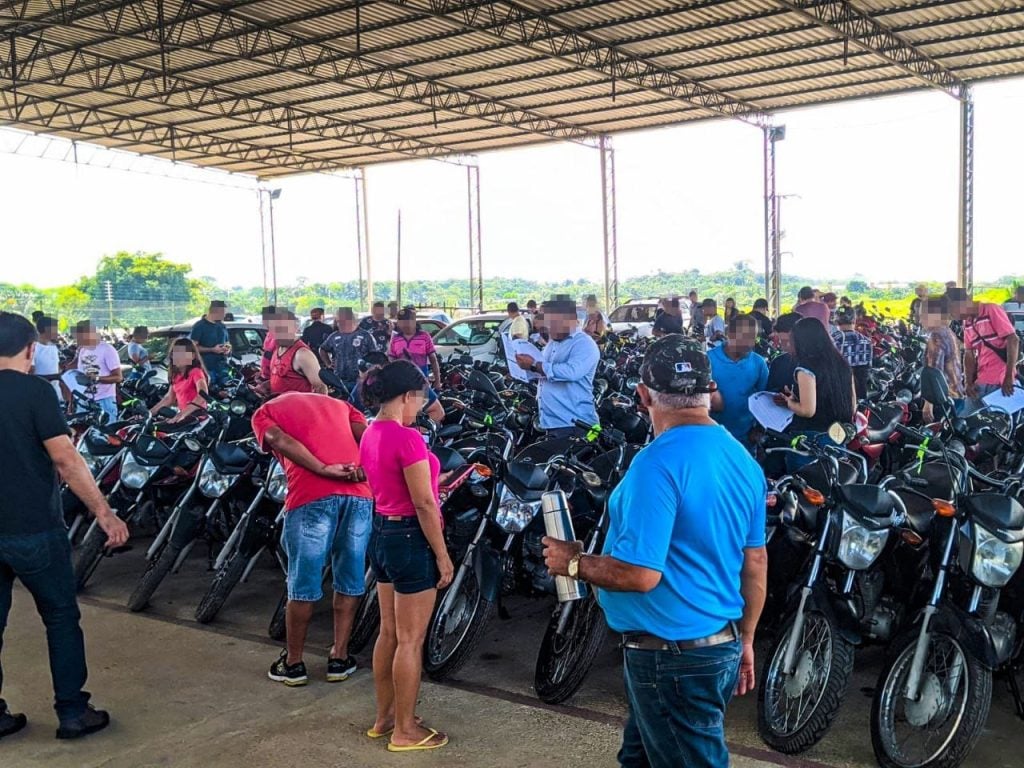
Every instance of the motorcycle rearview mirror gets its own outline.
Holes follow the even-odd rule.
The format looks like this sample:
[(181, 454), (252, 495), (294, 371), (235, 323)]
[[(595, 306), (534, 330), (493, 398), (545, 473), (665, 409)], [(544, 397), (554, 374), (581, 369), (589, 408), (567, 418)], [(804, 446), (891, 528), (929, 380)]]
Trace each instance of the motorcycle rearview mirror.
[(639, 377), (632, 376), (626, 379), (626, 387), (631, 391), (635, 391), (639, 385), (640, 381)]
[(591, 488), (600, 488), (603, 484), (601, 478), (595, 473), (590, 471), (581, 472), (581, 478), (586, 485)]
[(902, 404), (907, 405), (913, 400), (913, 396), (912, 392), (908, 389), (900, 389), (896, 396), (896, 401)]
[(75, 380), (78, 385), (87, 387), (91, 385), (93, 381), (90, 377), (85, 374), (81, 372), (76, 372), (75, 376)]

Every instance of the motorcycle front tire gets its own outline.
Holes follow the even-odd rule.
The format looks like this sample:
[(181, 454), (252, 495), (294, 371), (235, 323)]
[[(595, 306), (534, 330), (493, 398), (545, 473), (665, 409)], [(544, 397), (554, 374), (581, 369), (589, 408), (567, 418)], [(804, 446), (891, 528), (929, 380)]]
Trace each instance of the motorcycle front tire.
[(485, 634), (495, 610), (495, 603), (485, 598), (480, 592), (475, 575), (471, 572), (462, 581), (460, 589), (473, 585), (476, 597), (471, 614), (468, 619), (469, 626), (465, 629), (463, 636), (456, 648), (443, 660), (432, 659), (429, 650), (432, 638), (439, 632), (445, 616), (442, 610), (446, 593), (442, 593), (436, 610), (428, 627), (427, 636), (424, 646), (424, 659), (423, 668), (434, 681), (442, 681), (452, 676), (466, 663)]
[(195, 612), (195, 618), (197, 622), (204, 624), (210, 623), (218, 614), (230, 594), (241, 580), (247, 566), (249, 558), (242, 555), (237, 549), (217, 573), (206, 594), (201, 601)]
[[(956, 768), (964, 763), (980, 737), (987, 721), (992, 701), (993, 672), (961, 647), (967, 677), (968, 693), (960, 725), (941, 751), (925, 761), (914, 760), (913, 764), (919, 768)], [(903, 634), (894, 641), (888, 652), (873, 698), (870, 723), (872, 745), (877, 761), (882, 768), (906, 768), (907, 764), (893, 755), (882, 732), (883, 699), (888, 688), (900, 683), (892, 678), (907, 661), (906, 656), (913, 654), (918, 638), (918, 631), (911, 631)], [(933, 632), (933, 644), (935, 636), (941, 636), (942, 632)]]
[(140, 612), (148, 606), (151, 598), (164, 579), (171, 571), (182, 551), (182, 547), (168, 541), (161, 549), (158, 555), (149, 562), (146, 570), (136, 586), (127, 603), (128, 609), (133, 612)]
[[(534, 687), (539, 698), (547, 704), (558, 704), (568, 699), (578, 691), (602, 649), (608, 631), (595, 595), (592, 590), (588, 596), (575, 602), (570, 609), (574, 614), (565, 625), (569, 633), (580, 634), (571, 648), (562, 650), (566, 638), (560, 638), (557, 633), (560, 611), (556, 610), (548, 624), (537, 658)], [(559, 666), (568, 670), (566, 674), (556, 679), (554, 673)], [(560, 656), (565, 656), (560, 666)]]
[(92, 577), (105, 554), (105, 549), (107, 538), (106, 533), (97, 525), (85, 535), (75, 554), (73, 568), (77, 591), (82, 591)]
[(791, 616), (780, 629), (765, 662), (760, 681), (757, 700), (759, 737), (771, 748), (785, 754), (797, 754), (806, 751), (824, 738), (837, 716), (846, 693), (854, 665), (854, 646), (844, 638), (837, 625), (823, 613), (809, 609), (805, 616), (802, 641), (806, 638), (810, 627), (815, 626), (828, 630), (829, 652), (826, 659), (828, 667), (821, 693), (811, 713), (801, 725), (792, 732), (782, 733), (771, 726), (768, 709), (769, 688), (781, 673), (782, 662), (795, 618)]

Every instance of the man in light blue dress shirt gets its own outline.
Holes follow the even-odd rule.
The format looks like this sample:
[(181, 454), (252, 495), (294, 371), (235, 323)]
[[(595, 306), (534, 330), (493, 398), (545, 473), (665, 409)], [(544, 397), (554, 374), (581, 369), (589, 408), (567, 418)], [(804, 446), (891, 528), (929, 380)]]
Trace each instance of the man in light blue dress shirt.
[(542, 311), (549, 333), (549, 342), (543, 352), (543, 360), (535, 362), (529, 355), (517, 355), (517, 363), (524, 369), (539, 374), (538, 395), (541, 426), (552, 439), (571, 436), (577, 429), (575, 422), (580, 420), (590, 424), (599, 423), (593, 396), (593, 381), (600, 354), (596, 342), (580, 330), (574, 301), (559, 297), (542, 305)]

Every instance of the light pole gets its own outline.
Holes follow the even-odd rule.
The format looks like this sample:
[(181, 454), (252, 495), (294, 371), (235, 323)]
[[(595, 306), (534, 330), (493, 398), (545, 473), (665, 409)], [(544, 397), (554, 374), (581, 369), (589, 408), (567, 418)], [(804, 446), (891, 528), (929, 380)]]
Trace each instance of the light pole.
[(274, 210), (274, 201), (280, 197), (282, 191), (280, 187), (268, 191), (269, 199), (269, 212), (270, 234), (272, 274), (273, 303), (276, 307), (278, 301), (278, 297), (276, 273), (276, 256), (275, 233)]

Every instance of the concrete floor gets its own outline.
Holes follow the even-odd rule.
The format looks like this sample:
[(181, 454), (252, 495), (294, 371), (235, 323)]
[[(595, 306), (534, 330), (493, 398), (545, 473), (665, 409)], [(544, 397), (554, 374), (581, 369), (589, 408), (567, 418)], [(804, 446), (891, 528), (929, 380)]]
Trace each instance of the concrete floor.
[[(372, 679), (365, 669), (345, 683), (331, 685), (318, 681), (330, 641), (330, 619), (324, 602), (311, 629), (307, 662), (314, 679), (307, 688), (289, 689), (266, 680), (265, 673), (278, 648), (266, 635), (266, 626), (282, 588), (280, 573), (269, 560), (238, 587), (213, 625), (200, 628), (191, 615), (209, 581), (205, 556), (194, 556), (177, 576), (168, 577), (147, 614), (131, 615), (122, 607), (141, 571), (144, 546), (138, 541), (134, 550), (103, 562), (82, 600), (91, 674), (89, 687), (98, 706), (110, 708), (116, 722), (109, 731), (71, 745), (55, 741), (44, 635), (28, 595), (19, 589), (4, 642), (5, 699), (31, 717), (28, 731), (0, 742), (0, 766), (15, 768), (134, 768), (144, 766), (213, 766), (231, 768), (421, 765), (426, 766), (543, 766), (585, 763), (589, 767), (614, 766), (624, 708), (618, 653), (611, 638), (583, 688), (566, 706), (550, 707), (539, 702), (532, 692), (533, 665), (551, 603), (547, 600), (508, 600), (509, 620), (496, 620), (474, 659), (451, 684), (423, 684), (421, 712), (431, 724), (450, 733), (452, 744), (436, 753), (396, 756), (361, 735), (373, 718)], [(868, 768), (874, 765), (868, 730), (871, 688), (877, 675), (880, 653), (869, 650), (856, 657), (858, 666), (845, 707), (827, 739), (798, 760), (768, 752), (756, 735), (756, 702), (752, 695), (734, 702), (728, 718), (728, 734), (736, 768), (766, 768), (770, 766)], [(1015, 717), (1004, 687), (998, 683), (986, 735), (965, 765), (989, 768), (1018, 768), (1024, 748), (1024, 724)]]

